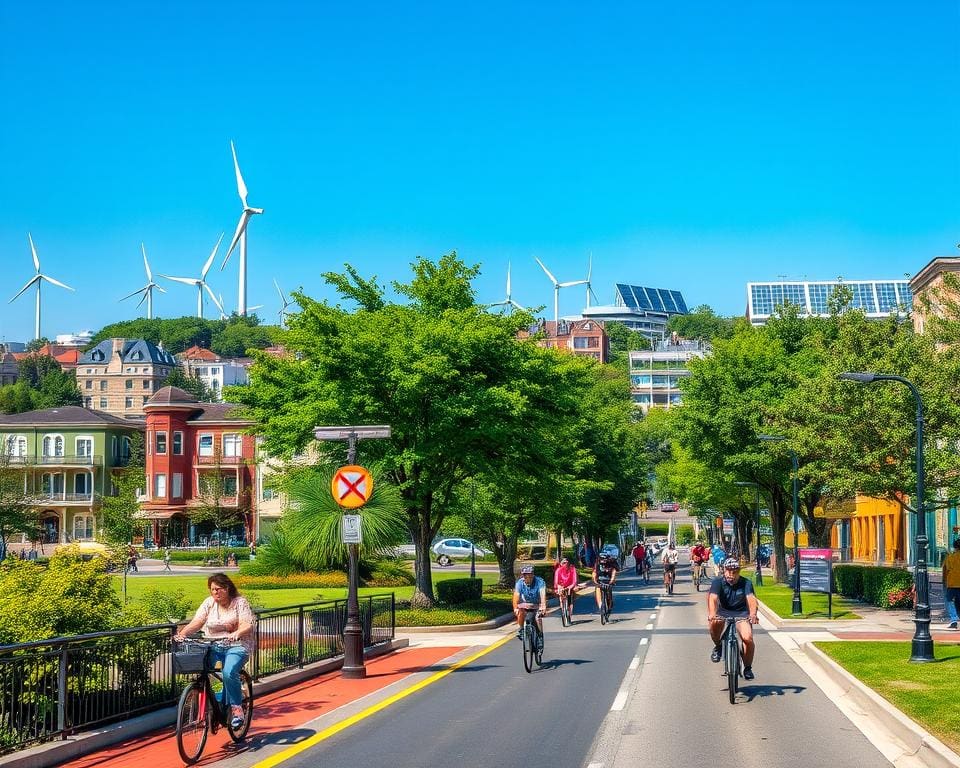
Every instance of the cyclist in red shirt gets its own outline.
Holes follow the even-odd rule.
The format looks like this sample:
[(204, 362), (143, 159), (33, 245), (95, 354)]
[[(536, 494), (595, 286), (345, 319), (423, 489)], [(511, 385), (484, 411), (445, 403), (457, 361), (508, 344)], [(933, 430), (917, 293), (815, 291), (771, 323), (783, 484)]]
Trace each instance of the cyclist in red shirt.
[(563, 557), (555, 571), (554, 580), (554, 592), (559, 596), (562, 592), (566, 593), (568, 604), (568, 608), (569, 616), (572, 618), (574, 610), (574, 602), (576, 595), (576, 589), (578, 582), (578, 575), (575, 567), (570, 564), (567, 557)]
[(641, 571), (646, 555), (646, 549), (642, 542), (638, 541), (633, 548), (632, 552), (635, 562), (635, 571), (637, 575), (641, 575)]
[(691, 563), (694, 569), (699, 569), (699, 573), (701, 580), (705, 575), (705, 568), (710, 556), (709, 552), (702, 542), (698, 541), (690, 550), (690, 557)]

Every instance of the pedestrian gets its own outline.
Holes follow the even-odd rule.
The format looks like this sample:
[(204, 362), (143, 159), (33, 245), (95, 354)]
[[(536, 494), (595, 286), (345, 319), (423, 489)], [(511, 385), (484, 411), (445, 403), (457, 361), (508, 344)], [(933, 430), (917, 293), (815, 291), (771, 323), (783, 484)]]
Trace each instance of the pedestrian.
[(958, 630), (958, 620), (960, 620), (960, 537), (953, 541), (953, 552), (944, 559), (942, 567), (942, 573), (944, 592), (944, 599), (949, 621), (948, 628)]
[(163, 559), (164, 565), (164, 571), (172, 572), (171, 565), (171, 552), (168, 546), (165, 550)]
[(249, 559), (252, 561), (255, 561), (257, 552), (255, 543), (250, 543), (250, 552)]
[(38, 558), (38, 554), (36, 549), (36, 545), (37, 544), (33, 543), (31, 549), (27, 554), (27, 561), (34, 561)]
[(137, 558), (138, 554), (136, 549), (131, 543), (127, 549), (127, 568), (128, 572), (138, 572), (137, 563)]
[(711, 559), (714, 565), (714, 572), (715, 578), (719, 578), (723, 571), (722, 566), (723, 561), (726, 559), (726, 551), (719, 543), (715, 543), (711, 549)]

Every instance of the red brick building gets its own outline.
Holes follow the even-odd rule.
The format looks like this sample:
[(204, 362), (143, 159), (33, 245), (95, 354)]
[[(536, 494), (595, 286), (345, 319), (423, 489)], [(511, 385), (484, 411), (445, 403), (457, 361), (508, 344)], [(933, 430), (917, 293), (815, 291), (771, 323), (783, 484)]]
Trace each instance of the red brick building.
[(199, 523), (191, 518), (201, 509), (221, 508), (221, 517), (237, 516), (237, 522), (220, 527), (224, 537), (241, 542), (249, 541), (254, 531), (256, 461), (255, 438), (245, 432), (253, 423), (230, 415), (238, 406), (228, 403), (200, 403), (188, 393), (176, 387), (164, 387), (154, 394), (144, 406), (146, 417), (145, 451), (146, 455), (146, 489), (140, 499), (143, 519), (152, 522), (153, 542), (158, 546), (206, 543), (217, 526), (211, 521)]
[(592, 319), (586, 318), (577, 320), (562, 320), (558, 321), (542, 320), (525, 332), (521, 331), (521, 339), (543, 334), (537, 342), (540, 346), (565, 350), (575, 354), (592, 358), (604, 363), (609, 359), (609, 342), (602, 323)]

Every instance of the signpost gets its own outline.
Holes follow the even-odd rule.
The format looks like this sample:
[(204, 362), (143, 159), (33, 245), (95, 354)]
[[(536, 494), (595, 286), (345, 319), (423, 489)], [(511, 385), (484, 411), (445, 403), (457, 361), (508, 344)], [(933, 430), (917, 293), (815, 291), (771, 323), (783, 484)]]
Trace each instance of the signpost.
[(799, 549), (799, 558), (804, 566), (800, 570), (800, 578), (799, 587), (800, 591), (826, 593), (828, 597), (828, 617), (832, 619), (832, 549), (811, 549)]

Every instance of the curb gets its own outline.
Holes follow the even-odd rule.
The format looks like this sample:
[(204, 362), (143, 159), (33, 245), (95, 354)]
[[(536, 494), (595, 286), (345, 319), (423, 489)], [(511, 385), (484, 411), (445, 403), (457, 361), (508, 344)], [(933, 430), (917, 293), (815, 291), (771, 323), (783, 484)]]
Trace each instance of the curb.
[[(0, 766), (7, 768), (52, 768), (108, 747), (158, 730), (173, 725), (176, 719), (176, 705), (170, 705), (158, 710), (109, 725), (100, 729), (82, 732), (62, 740), (44, 743), (0, 758)], [(258, 697), (338, 669), (343, 665), (343, 656), (323, 661), (298, 669), (272, 675), (267, 679), (254, 684), (254, 698)], [(394, 639), (388, 644), (365, 650), (364, 659), (373, 659), (409, 645), (408, 639)]]
[(873, 690), (860, 681), (810, 642), (804, 642), (801, 647), (808, 659), (830, 678), (840, 689), (840, 698), (847, 698), (850, 704), (903, 746), (905, 755), (917, 758), (922, 765), (932, 768), (960, 768), (960, 757), (947, 746)]
[(396, 627), (395, 632), (408, 634), (431, 633), (446, 633), (484, 631), (498, 628), (514, 620), (516, 616), (511, 612), (480, 623), (453, 625), (440, 625), (413, 627)]

